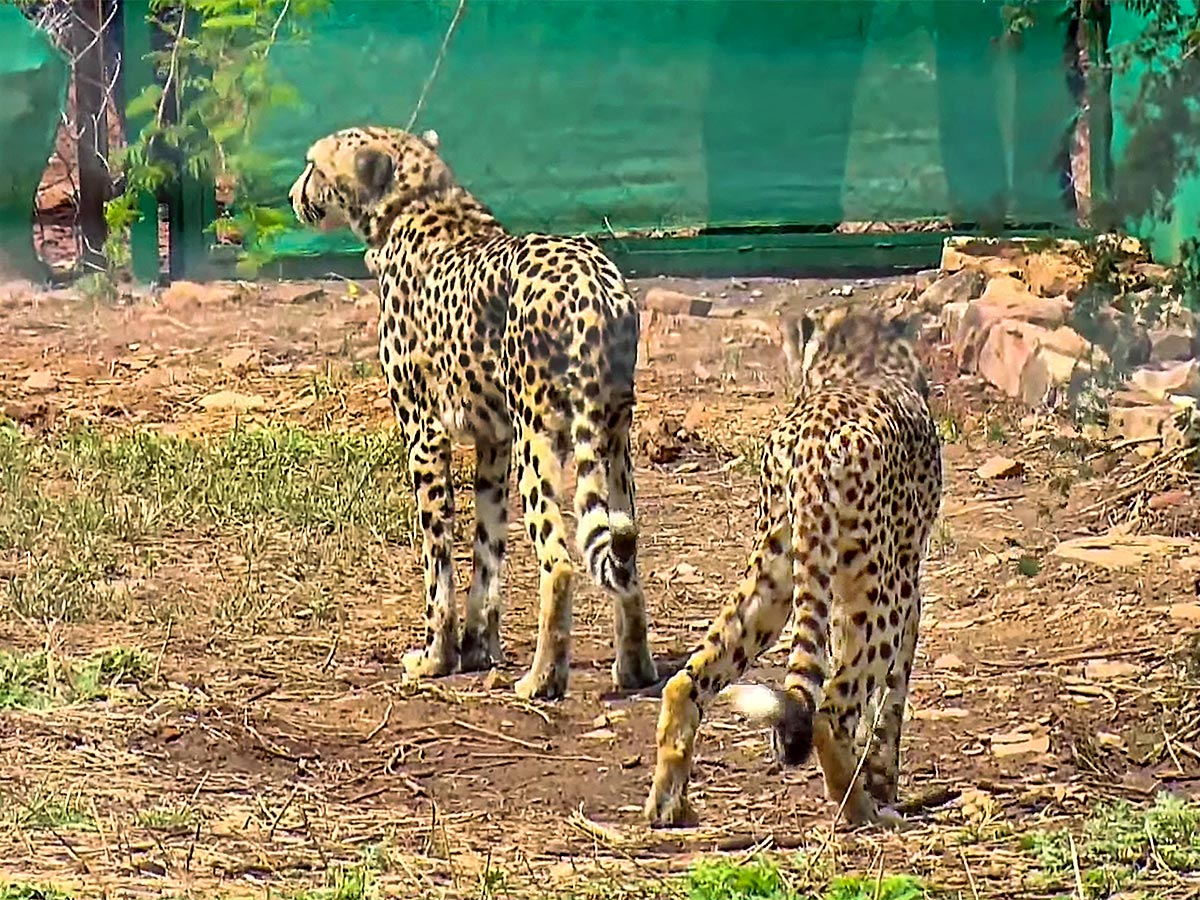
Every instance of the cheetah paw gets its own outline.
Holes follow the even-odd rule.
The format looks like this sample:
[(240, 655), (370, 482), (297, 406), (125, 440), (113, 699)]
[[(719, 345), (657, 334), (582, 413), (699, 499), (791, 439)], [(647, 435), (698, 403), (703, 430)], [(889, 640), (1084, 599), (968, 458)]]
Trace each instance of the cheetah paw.
[(613, 664), (611, 672), (614, 686), (620, 690), (637, 690), (657, 684), (660, 680), (657, 667), (647, 648), (643, 653), (631, 658), (623, 659), (619, 656)]
[(902, 815), (889, 805), (878, 809), (874, 818), (874, 824), (882, 828), (898, 831), (903, 831), (911, 828), (912, 824)]
[(406, 678), (410, 680), (426, 677), (440, 677), (453, 673), (456, 667), (457, 661), (455, 653), (450, 653), (441, 657), (433, 656), (424, 651), (411, 651), (403, 655), (402, 661)]
[(490, 670), (494, 667), (503, 665), (504, 659), (498, 636), (490, 636), (483, 632), (464, 631), (460, 656), (460, 669), (464, 672), (477, 672)]
[(699, 820), (686, 795), (678, 791), (660, 790), (656, 784), (652, 788), (643, 808), (643, 816), (652, 827), (694, 827)]
[(533, 669), (515, 683), (514, 690), (518, 697), (525, 700), (539, 699), (548, 700), (560, 699), (565, 695), (567, 683), (566, 670), (551, 666), (541, 670)]

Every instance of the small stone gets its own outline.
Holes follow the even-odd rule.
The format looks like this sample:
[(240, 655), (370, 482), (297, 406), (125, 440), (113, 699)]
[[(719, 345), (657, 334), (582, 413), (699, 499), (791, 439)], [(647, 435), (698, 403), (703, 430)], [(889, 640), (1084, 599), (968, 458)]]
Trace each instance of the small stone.
[(1019, 477), (1024, 473), (1025, 467), (1022, 462), (1001, 456), (993, 456), (980, 466), (976, 471), (977, 476), (983, 480), (987, 481)]
[(647, 291), (643, 303), (643, 307), (648, 310), (652, 310), (671, 315), (688, 315), (700, 317), (707, 316), (712, 306), (711, 301), (695, 297), (679, 292), (655, 287)]
[(507, 681), (497, 668), (491, 668), (482, 680), (482, 686), (484, 690), (490, 692), (505, 688), (507, 687)]
[(704, 425), (707, 420), (705, 412), (705, 407), (701, 401), (695, 401), (689, 408), (682, 421), (682, 430), (689, 434), (694, 434)]
[(47, 370), (40, 370), (32, 373), (27, 377), (23, 383), (24, 390), (35, 393), (46, 392), (57, 389), (58, 383), (56, 376), (51, 372)]
[(1103, 660), (1091, 660), (1085, 665), (1084, 674), (1087, 679), (1094, 681), (1102, 681), (1117, 678), (1126, 678), (1137, 674), (1140, 670), (1138, 666), (1127, 662)]
[(622, 769), (628, 770), (639, 767), (642, 763), (642, 757), (636, 754), (635, 755), (627, 756), (622, 759), (620, 764)]
[(617, 735), (613, 730), (606, 728), (599, 728), (584, 733), (580, 735), (581, 739), (590, 740), (596, 740), (611, 741), (616, 739)]
[(951, 653), (946, 653), (936, 658), (933, 663), (934, 670), (961, 670), (965, 668), (965, 664), (961, 658), (955, 654)]
[(1195, 625), (1200, 626), (1200, 603), (1190, 602), (1179, 602), (1171, 605), (1169, 609), (1168, 614), (1171, 619), (1191, 625)]
[(221, 391), (206, 396), (199, 401), (202, 408), (211, 411), (224, 411), (247, 412), (263, 408), (267, 403), (261, 395), (246, 395), (231, 391)]

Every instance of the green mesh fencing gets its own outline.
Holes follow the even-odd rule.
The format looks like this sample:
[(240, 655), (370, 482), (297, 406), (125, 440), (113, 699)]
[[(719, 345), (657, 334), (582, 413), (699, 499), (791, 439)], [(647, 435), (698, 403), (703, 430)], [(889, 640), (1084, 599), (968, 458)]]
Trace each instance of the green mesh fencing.
[(35, 253), (32, 229), (32, 213), (36, 193), (54, 143), (60, 116), (66, 97), (68, 66), (46, 35), (27, 20), (16, 7), (0, 5), (0, 277), (21, 276), (35, 278), (44, 275), (45, 269)]
[[(1074, 225), (1074, 209), (1063, 193), (1062, 150), (1075, 107), (1062, 66), (1064, 31), (1053, 0), (1018, 45), (1005, 42), (1001, 0), (471, 0), (416, 127), (436, 129), (456, 174), (513, 229), (595, 234), (827, 226), (844, 221), (890, 221), (945, 217), (998, 227), (1004, 222)], [(339, 0), (312, 28), (308, 43), (277, 47), (271, 62), (304, 96), (305, 108), (281, 113), (264, 124), (259, 149), (276, 161), (273, 180), (257, 200), (282, 207), (307, 145), (324, 132), (359, 123), (406, 124), (457, 4), (443, 0)], [(356, 248), (352, 236), (297, 230), (277, 242), (280, 256), (319, 255)]]

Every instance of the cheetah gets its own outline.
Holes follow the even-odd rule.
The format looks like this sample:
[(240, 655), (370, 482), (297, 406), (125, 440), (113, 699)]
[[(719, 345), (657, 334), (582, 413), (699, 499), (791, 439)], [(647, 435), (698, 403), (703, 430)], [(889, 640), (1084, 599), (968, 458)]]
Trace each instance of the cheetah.
[[(655, 826), (689, 825), (697, 820), (687, 796), (696, 733), (704, 705), (739, 677), (780, 635), (790, 616), (794, 624), (784, 691), (766, 686), (733, 685), (727, 692), (742, 711), (772, 726), (770, 743), (781, 764), (801, 765), (815, 746), (827, 794), (851, 824), (903, 825), (894, 810), (899, 774), (899, 743), (920, 618), (919, 570), (942, 499), (941, 443), (927, 405), (927, 383), (904, 321), (875, 310), (839, 305), (783, 322), (783, 347), (789, 371), (799, 386), (793, 409), (768, 438), (763, 449), (756, 541), (742, 581), (688, 661), (665, 685), (657, 727), (657, 764), (643, 814)], [(856, 730), (875, 723), (860, 778)]]
[[(404, 654), (405, 674), (417, 678), (484, 670), (502, 663), (500, 576), (506, 549), (509, 478), (513, 453), (527, 532), (535, 546), (539, 569), (538, 640), (530, 669), (513, 687), (521, 698), (560, 698), (567, 690), (574, 579), (561, 501), (564, 466), (570, 453), (576, 467), (576, 542), (590, 576), (613, 600), (615, 654), (611, 677), (619, 688), (636, 689), (658, 682), (649, 648), (644, 597), (637, 567), (637, 533), (630, 439), (640, 315), (620, 272), (595, 244), (586, 238), (512, 234), (456, 178), (440, 154), (436, 131), (415, 135), (397, 128), (353, 127), (320, 137), (307, 151), (304, 169), (288, 192), (297, 219), (309, 226), (349, 226), (366, 245), (365, 262), (379, 283), (379, 357), (392, 409), (406, 445), (422, 540), (425, 608), (424, 647)], [(450, 474), (451, 441), (473, 442), (476, 454), (473, 566), (460, 641), (458, 636), (453, 563), (454, 492)]]

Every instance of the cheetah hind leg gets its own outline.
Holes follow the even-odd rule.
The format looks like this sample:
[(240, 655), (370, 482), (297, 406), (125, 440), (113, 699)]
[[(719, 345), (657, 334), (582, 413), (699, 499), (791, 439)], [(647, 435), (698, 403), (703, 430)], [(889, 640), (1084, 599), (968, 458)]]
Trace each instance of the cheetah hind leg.
[(501, 604), (501, 575), (506, 550), (508, 487), (512, 440), (492, 442), (477, 441), (475, 486), (476, 516), (472, 582), (468, 593), (460, 656), (460, 667), (463, 672), (484, 671), (504, 662), (500, 632)]
[(556, 498), (561, 482), (561, 462), (557, 449), (547, 436), (522, 430), (518, 437), (518, 481), (525, 512), (524, 518), (527, 532), (534, 543), (539, 563), (539, 624), (536, 648), (529, 672), (514, 685), (514, 692), (522, 699), (560, 699), (565, 693), (568, 686), (574, 571), (566, 546), (566, 531)]
[(450, 443), (444, 431), (435, 421), (410, 444), (409, 468), (416, 486), (416, 498), (421, 521), (423, 574), (426, 604), (424, 649), (406, 653), (401, 660), (408, 679), (443, 676), (453, 673), (458, 664), (459, 653), (456, 622), (453, 552), (454, 496), (450, 473)]
[(628, 587), (613, 595), (615, 659), (612, 668), (612, 682), (618, 689), (637, 690), (659, 683), (659, 673), (649, 648), (647, 615), (643, 588), (637, 570), (637, 529), (635, 521), (634, 478), (629, 436), (632, 404), (631, 400), (622, 410), (610, 432), (606, 450), (608, 495), (614, 554), (626, 564), (631, 575)]
[(770, 727), (773, 754), (782, 764), (792, 766), (804, 764), (815, 744), (830, 797), (835, 802), (842, 803), (842, 818), (851, 825), (870, 824), (895, 830), (904, 830), (911, 826), (892, 806), (877, 806), (870, 795), (862, 789), (861, 775), (847, 797), (845, 788), (854, 776), (858, 762), (835, 737), (827, 714), (814, 715), (807, 699), (803, 695), (761, 684), (745, 685), (731, 685), (724, 692), (732, 706), (756, 724)]

